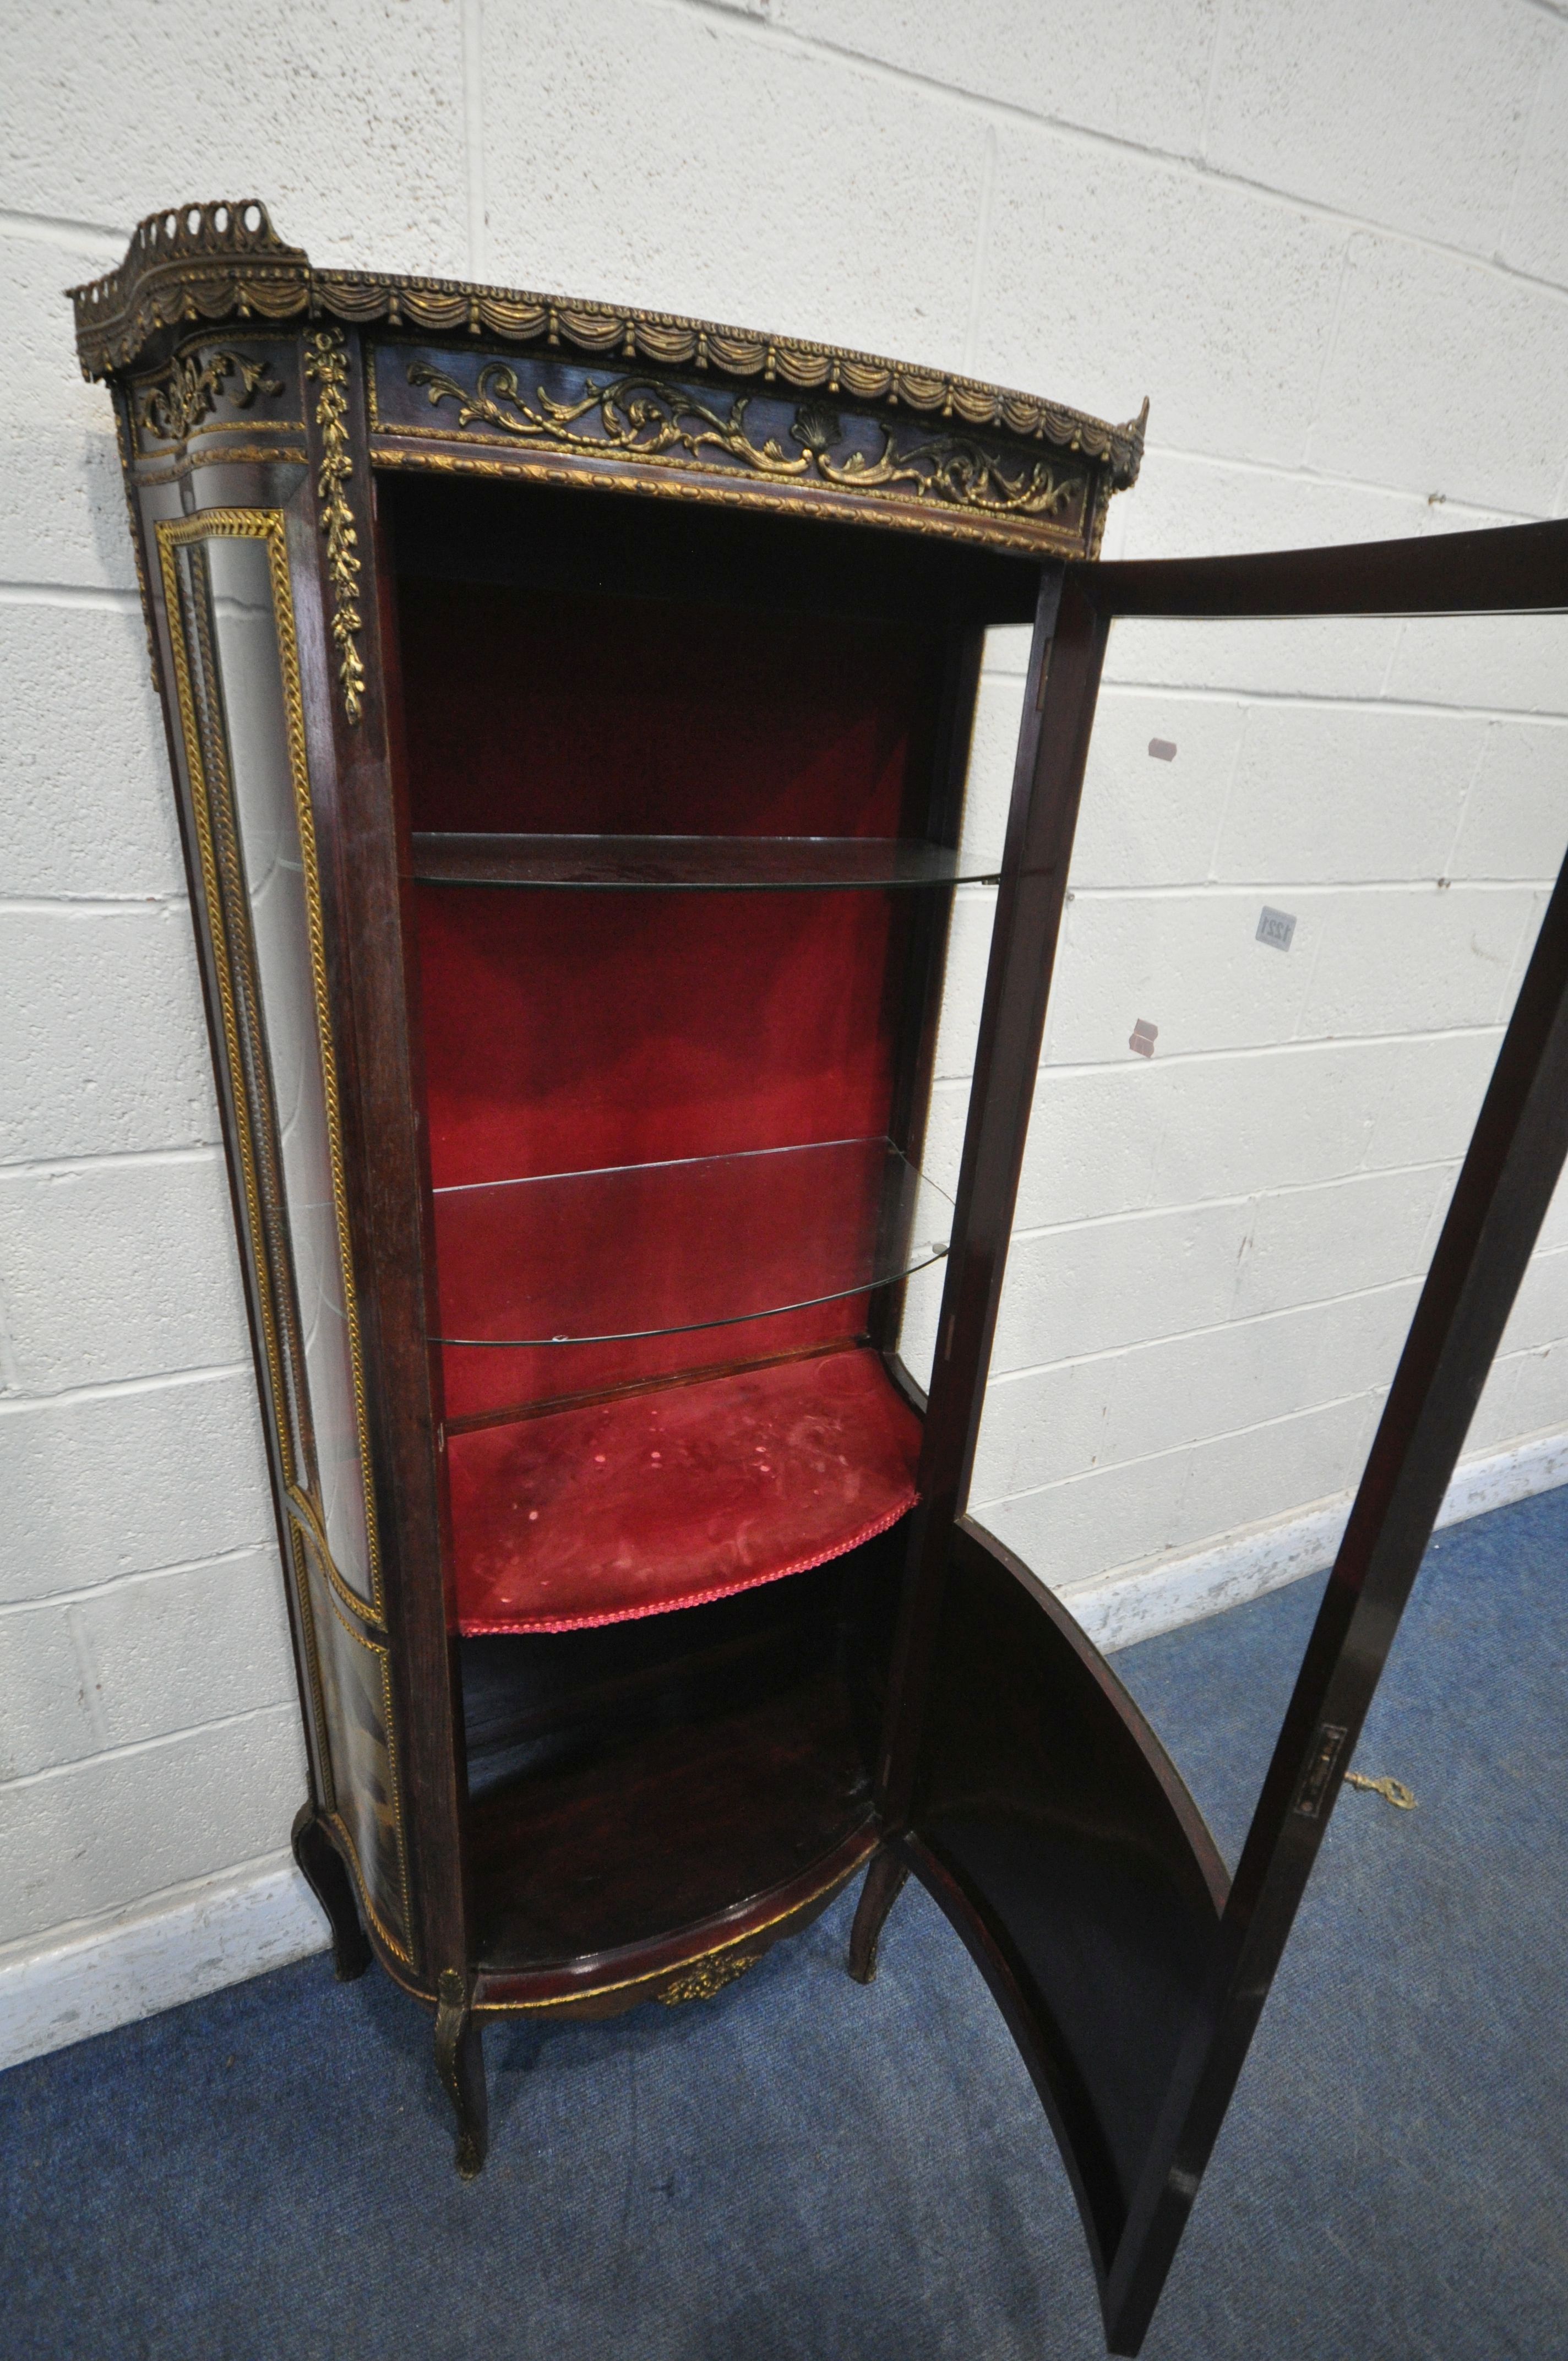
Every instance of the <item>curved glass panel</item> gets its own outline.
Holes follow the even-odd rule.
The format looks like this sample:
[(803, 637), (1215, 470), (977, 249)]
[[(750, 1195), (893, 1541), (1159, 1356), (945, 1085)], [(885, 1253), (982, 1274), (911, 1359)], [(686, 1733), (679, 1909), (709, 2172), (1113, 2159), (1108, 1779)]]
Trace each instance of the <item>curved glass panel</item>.
[(733, 1324), (889, 1286), (946, 1256), (952, 1202), (883, 1137), (719, 1157), (683, 1159), (435, 1191), (433, 1194), (443, 1343), (514, 1346), (604, 1342)]
[(254, 537), (214, 537), (202, 546), (209, 582), (216, 686), (222, 697), (237, 849), (243, 870), (278, 1143), (303, 1380), (294, 1372), (296, 1439), (304, 1489), (315, 1477), (323, 1522), (337, 1571), (364, 1598), (371, 1597), (371, 1567), (343, 1263), (333, 1184), (325, 1090), (310, 935), (310, 917), (267, 545)]
[[(1568, 618), (1545, 616), (1119, 621), (1113, 625), (1090, 752), (970, 1496), (972, 1517), (1019, 1554), (1115, 1662), (1184, 1771), (1233, 1861), (1247, 1825), (1321, 1587), (1340, 1541), (1568, 836)], [(1568, 1423), (1568, 1227), (1550, 1219), (1464, 1448), (1473, 1465)], [(1366, 1740), (1367, 1768), (1419, 1784), (1404, 1746), (1385, 1752)], [(1499, 1496), (1462, 1465), (1447, 1516)]]
[(231, 1137), (262, 1346), (264, 1405), (276, 1446), (319, 1804), (332, 1817), (359, 1872), (361, 1898), (383, 1942), (405, 1959), (410, 1930), (384, 1637), (375, 1626), (378, 1572), (360, 1441), (353, 1299), (334, 1183), (333, 1059), (324, 1014), (312, 823), (303, 768), (303, 723), (280, 514), (234, 510), (159, 526), (159, 535), (190, 783), (196, 857), (215, 983), (221, 1060), (233, 1097)]
[[(1517, 1648), (1540, 1642), (1530, 1581), (1497, 1580), (1504, 1556), (1538, 1566), (1529, 1510), (1463, 1523), (1559, 1477), (1568, 1407), (1568, 1106), (1567, 612), (1464, 615), (1464, 596), (1568, 598), (1563, 526), (1475, 536), (1470, 549), (1291, 553), (1261, 567), (1132, 568), (1066, 595), (1036, 746), (1024, 745), (1036, 785), (976, 1065), (984, 1078), (942, 1312), (932, 1419), (961, 1512), (926, 1557), (933, 1630), (915, 1643), (907, 1812), (912, 1863), (967, 1936), (1053, 2114), (1098, 2259), (1110, 2345), (1136, 2352), (1337, 1799), (1348, 1785), (1319, 1865), (1319, 1927), (1442, 1843), (1456, 1713), (1475, 1710), (1470, 1635), (1515, 1612)], [(1168, 596), (1239, 620), (1114, 621), (1096, 709), (1105, 611)], [(1282, 621), (1245, 619), (1262, 598), (1343, 597), (1350, 616)], [(1411, 618), (1358, 613), (1386, 590)], [(1468, 1863), (1453, 1859), (1443, 1886), (1462, 1898)]]

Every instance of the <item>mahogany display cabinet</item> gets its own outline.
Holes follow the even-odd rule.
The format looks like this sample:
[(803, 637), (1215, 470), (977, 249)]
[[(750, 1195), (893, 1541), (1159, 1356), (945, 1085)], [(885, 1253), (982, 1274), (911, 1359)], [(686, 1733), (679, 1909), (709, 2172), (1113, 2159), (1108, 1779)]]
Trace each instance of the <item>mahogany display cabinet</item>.
[[(1568, 1119), (1568, 906), (1546, 917), (1234, 1881), (1157, 1738), (1047, 1587), (967, 1514), (968, 1491), (1101, 665), (1113, 615), (1399, 613), (1568, 604), (1568, 525), (1259, 559), (1099, 565), (1109, 500), (1137, 475), (1143, 431), (938, 372), (664, 315), (433, 280), (315, 269), (247, 203), (190, 207), (143, 223), (118, 272), (73, 292), (82, 368), (112, 387), (155, 677), (165, 707), (268, 1436), (311, 1770), (294, 1844), (350, 1976), (371, 1957), (430, 2009), (466, 2176), (484, 2159), (483, 2024), (508, 2012), (590, 2015), (712, 1995), (866, 1870), (849, 1965), (868, 1981), (882, 1920), (913, 1870), (978, 1961), (1029, 2068), (1073, 2178), (1114, 2351), (1135, 2353), (1165, 2277), (1563, 1155)], [(957, 1202), (920, 1172), (953, 909), (968, 887), (998, 884)], [(963, 790), (984, 631), (1009, 623), (1033, 628), (1005, 846), (970, 851)], [(946, 1260), (929, 1400), (898, 1354), (906, 1282)]]

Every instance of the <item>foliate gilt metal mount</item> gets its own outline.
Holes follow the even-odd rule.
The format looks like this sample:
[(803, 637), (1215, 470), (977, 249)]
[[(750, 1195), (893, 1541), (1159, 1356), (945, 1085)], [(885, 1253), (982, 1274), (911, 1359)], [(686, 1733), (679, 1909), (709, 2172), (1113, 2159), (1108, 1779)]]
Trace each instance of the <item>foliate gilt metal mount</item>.
[(306, 253), (280, 239), (258, 200), (215, 202), (148, 216), (138, 227), (118, 269), (72, 291), (82, 374), (97, 379), (130, 366), (151, 336), (169, 326), (250, 317), (275, 322), (301, 315), (442, 335), (466, 334), (666, 368), (686, 366), (741, 383), (755, 380), (864, 404), (881, 403), (1049, 445), (1106, 465), (1113, 489), (1131, 486), (1141, 464), (1147, 403), (1138, 419), (1117, 427), (1031, 395), (850, 350), (636, 309), (432, 279), (313, 269)]
[[(1014, 459), (971, 436), (946, 435), (900, 449), (887, 426), (881, 427), (882, 448), (873, 457), (858, 449), (836, 459), (832, 447), (845, 440), (842, 421), (831, 405), (812, 400), (798, 405), (787, 434), (798, 449), (789, 453), (775, 437), (756, 441), (747, 426), (751, 394), (735, 395), (726, 411), (644, 376), (626, 375), (602, 386), (588, 379), (582, 400), (560, 402), (539, 386), (532, 402), (523, 395), (516, 370), (506, 363), (489, 362), (479, 372), (475, 390), (433, 365), (415, 362), (407, 368), (410, 385), (426, 388), (432, 406), (455, 400), (459, 427), (481, 424), (517, 437), (589, 456), (613, 454), (647, 459), (679, 452), (696, 461), (706, 453), (720, 455), (773, 481), (817, 478), (841, 489), (893, 489), (996, 515), (1057, 515), (1081, 492), (1082, 476), (1022, 453)], [(599, 432), (587, 434), (574, 430), (591, 418)]]
[(283, 384), (269, 374), (268, 362), (218, 351), (202, 361), (193, 356), (177, 357), (164, 376), (143, 392), (138, 421), (144, 431), (162, 441), (182, 442), (213, 409), (230, 379), (237, 376), (239, 385), (230, 397), (239, 408), (248, 408), (258, 392), (277, 396), (284, 391)]
[(321, 437), (322, 455), (317, 481), (318, 514), (327, 543), (327, 565), (333, 597), (331, 629), (338, 657), (339, 682), (346, 720), (353, 726), (361, 719), (366, 675), (356, 637), (363, 626), (357, 594), (361, 563), (357, 551), (357, 533), (345, 488), (353, 472), (347, 424), (349, 367), (342, 330), (332, 327), (313, 331), (306, 340), (304, 375), (317, 383), (316, 423)]

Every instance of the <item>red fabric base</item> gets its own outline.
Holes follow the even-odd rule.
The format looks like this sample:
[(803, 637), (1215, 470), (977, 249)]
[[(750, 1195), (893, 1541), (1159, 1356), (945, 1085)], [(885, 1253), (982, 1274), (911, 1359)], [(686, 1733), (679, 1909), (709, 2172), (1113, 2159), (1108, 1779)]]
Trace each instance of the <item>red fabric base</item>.
[(826, 1563), (891, 1526), (914, 1505), (921, 1427), (872, 1351), (860, 1348), (725, 1376), (451, 1436), (448, 1450), (459, 1624), (463, 1633), (562, 1631), (631, 1619), (714, 1599)]

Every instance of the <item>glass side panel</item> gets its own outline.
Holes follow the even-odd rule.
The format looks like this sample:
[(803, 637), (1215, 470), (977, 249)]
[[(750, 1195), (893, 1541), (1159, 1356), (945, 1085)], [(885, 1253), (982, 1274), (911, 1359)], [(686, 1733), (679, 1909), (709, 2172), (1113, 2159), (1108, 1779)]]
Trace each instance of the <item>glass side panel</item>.
[(279, 515), (228, 511), (159, 528), (180, 686), (199, 868), (218, 988), (222, 1058), (234, 1100), (232, 1139), (263, 1348), (263, 1393), (281, 1464), (289, 1564), (318, 1794), (356, 1864), (362, 1902), (384, 1943), (407, 1960), (410, 1927), (385, 1641), (370, 1619), (378, 1603), (374, 1540), (360, 1448), (350, 1289), (334, 1184), (332, 1044), (322, 1025), (313, 847), (304, 765), (302, 709)]
[(424, 884), (618, 889), (800, 890), (929, 886), (968, 882), (995, 883), (995, 862), (961, 858), (958, 851), (919, 840), (814, 837), (605, 835), (490, 835), (449, 832), (416, 834), (412, 840), (414, 877)]
[[(1307, 1586), (1334, 1557), (1568, 836), (1568, 617), (1459, 618), (1114, 624), (1092, 740), (972, 1484), (970, 1510), (1059, 1597), (1144, 1701), (1234, 1861), (1311, 1620)], [(1451, 1515), (1507, 1497), (1472, 1473), (1568, 1424), (1568, 1203), (1549, 1219), (1466, 1444)], [(1300, 1613), (1276, 1601), (1277, 1661), (1245, 1639), (1251, 1599), (1301, 1577)], [(1420, 1785), (1409, 1760), (1383, 1753), (1373, 1724), (1357, 1768)], [(1231, 1642), (1187, 1628), (1237, 1607)]]
[(435, 1191), (434, 1198), (442, 1342), (512, 1346), (602, 1342), (732, 1324), (883, 1287), (940, 1259), (947, 1252), (953, 1205), (884, 1138), (845, 1140), (733, 1156), (697, 1158)]
[(285, 1308), (285, 1327), (298, 1321), (297, 1345), (304, 1366), (293, 1377), (302, 1487), (319, 1488), (318, 1505), (337, 1571), (363, 1598), (371, 1597), (371, 1568), (343, 1264), (333, 1185), (326, 1101), (310, 936), (310, 917), (267, 545), (254, 537), (214, 537), (202, 545), (209, 581), (215, 668), (223, 706), (235, 823), (247, 899), (284, 1204), (271, 1211), (285, 1223), (294, 1301)]

